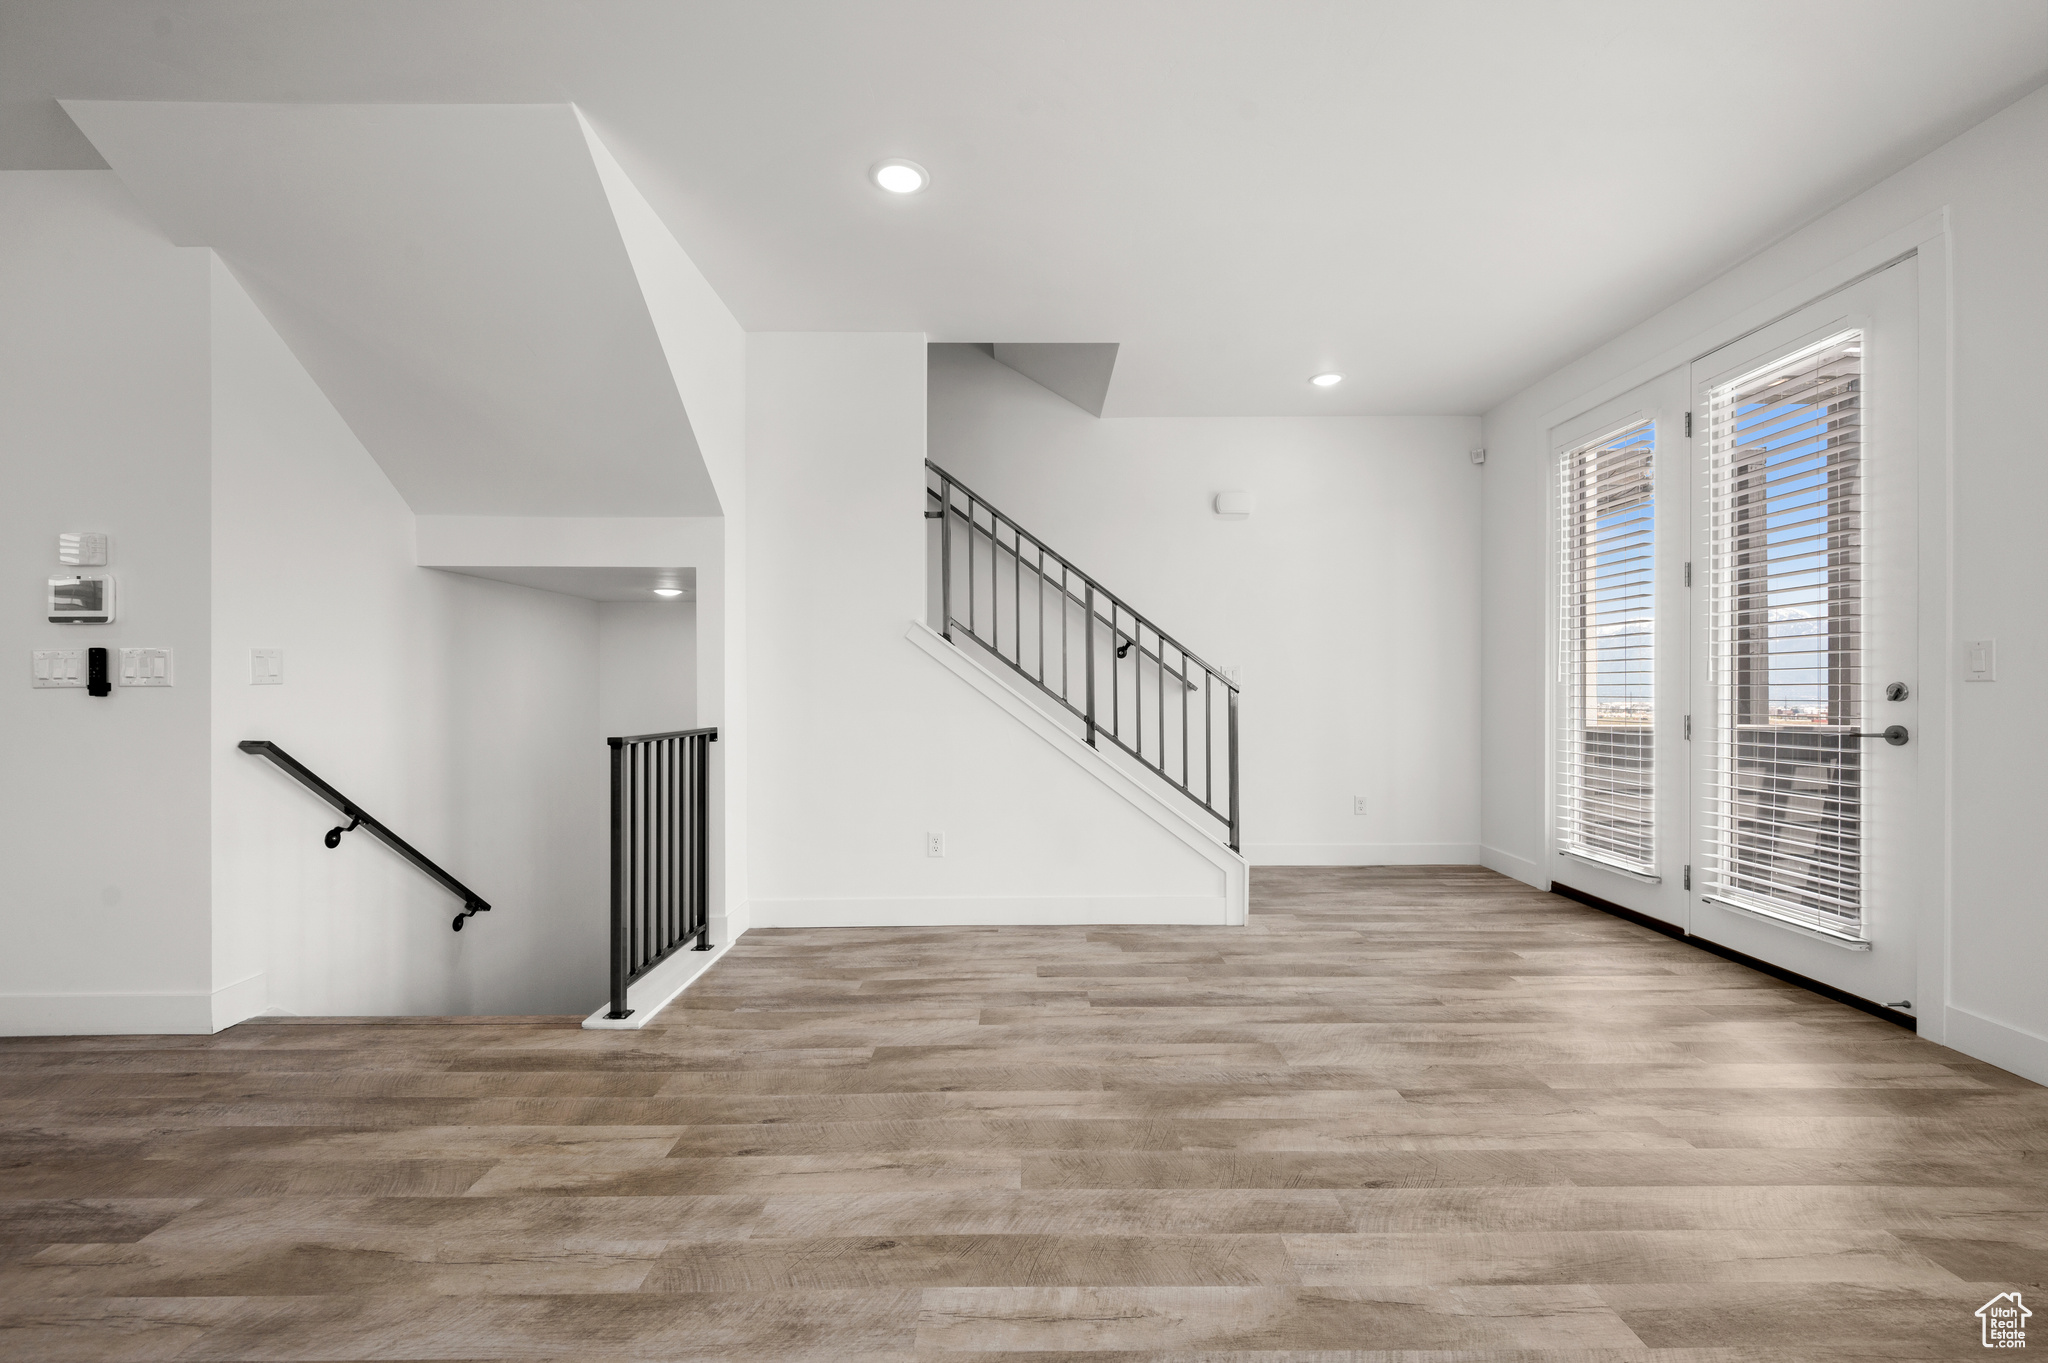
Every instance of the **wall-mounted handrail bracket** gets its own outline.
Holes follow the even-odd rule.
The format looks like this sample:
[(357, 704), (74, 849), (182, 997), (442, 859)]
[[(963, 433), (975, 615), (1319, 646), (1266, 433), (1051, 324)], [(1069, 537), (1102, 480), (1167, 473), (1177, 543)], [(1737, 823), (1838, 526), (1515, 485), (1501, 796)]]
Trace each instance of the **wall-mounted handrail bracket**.
[(349, 819), (349, 824), (328, 830), (323, 842), (330, 849), (338, 847), (342, 834), (362, 828), (464, 902), (465, 908), (453, 921), (453, 930), (460, 931), (467, 917), (491, 909), (491, 905), (398, 836), (273, 742), (262, 740), (244, 740), (237, 745), (242, 752), (264, 757)]

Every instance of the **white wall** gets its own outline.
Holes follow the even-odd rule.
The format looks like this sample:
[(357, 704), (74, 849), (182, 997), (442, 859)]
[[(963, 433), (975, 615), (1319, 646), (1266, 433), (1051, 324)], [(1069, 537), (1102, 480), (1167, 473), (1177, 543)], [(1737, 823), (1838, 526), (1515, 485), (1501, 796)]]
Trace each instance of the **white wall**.
[[(1245, 855), (1255, 864), (1473, 863), (1478, 857), (1479, 472), (1467, 455), (1479, 442), (1476, 418), (1431, 416), (1237, 419), (1096, 418), (970, 346), (931, 347), (929, 412), (931, 457), (1216, 665), (1243, 667), (1242, 750)], [(1223, 489), (1252, 491), (1257, 512), (1247, 521), (1216, 518), (1210, 502)], [(1368, 797), (1368, 815), (1352, 814), (1354, 794)]]
[[(1930, 842), (1950, 854), (1924, 878), (1919, 901), (1944, 927), (1922, 950), (1947, 960), (1931, 979), (1924, 967), (1919, 1013), (1923, 1033), (2048, 1082), (2048, 924), (2032, 849), (2048, 817), (2048, 792), (2037, 778), (2038, 716), (2048, 709), (2048, 647), (2039, 585), (2048, 577), (2048, 544), (2037, 509), (2048, 502), (2048, 466), (2038, 409), (2039, 376), (2048, 370), (2048, 253), (2041, 248), (2048, 215), (2048, 92), (2037, 92), (1590, 354), (1503, 403), (1486, 417), (1485, 534), (1484, 838), (1488, 864), (1541, 884), (1544, 818), (1544, 494), (1543, 414), (1639, 370), (1686, 361), (1700, 338), (1732, 335), (1753, 316), (1769, 316), (1841, 262), (1934, 213), (1948, 216), (1948, 259), (1922, 260), (1922, 271), (1947, 269), (1949, 316), (1922, 319), (1923, 334), (1950, 338), (1952, 434), (1947, 562), (1922, 560), (1923, 574), (1949, 573), (1945, 676), (1920, 678), (1924, 695), (1940, 689), (1949, 713), (1923, 706), (1922, 800), (1949, 805)], [(1999, 679), (1988, 685), (1960, 684), (1962, 639), (1997, 638)], [(1948, 767), (1930, 759), (1945, 746)]]
[[(268, 1005), (299, 1014), (583, 1013), (605, 988), (604, 751), (598, 721), (599, 610), (594, 602), (414, 566), (414, 518), (394, 488), (229, 272), (215, 265), (213, 297), (214, 896), (216, 971), (235, 981), (268, 965)], [(320, 840), (336, 814), (269, 764), (235, 749), (243, 738), (272, 739), (494, 905), (456, 934), (449, 927), (460, 902), (360, 831), (329, 851)], [(250, 685), (250, 649), (284, 649), (284, 685)]]
[(598, 606), (599, 687), (598, 708), (600, 731), (609, 737), (695, 728), (696, 697), (695, 603), (688, 600), (646, 602), (604, 602)]
[[(753, 738), (753, 922), (761, 925), (1134, 921), (1205, 912), (1222, 921), (1223, 874), (906, 639), (906, 629), (924, 617), (926, 575), (922, 461), (925, 449), (926, 345), (921, 334), (757, 334), (749, 338), (749, 629)], [(930, 859), (923, 846), (928, 829), (946, 834), (947, 856)]]
[[(209, 252), (169, 246), (107, 172), (0, 173), (0, 542), (8, 609), (0, 615), (0, 746), (6, 766), (0, 806), (0, 1032), (91, 1030), (203, 1030), (211, 1013), (207, 738), (209, 725), (207, 308)], [(89, 698), (84, 690), (31, 690), (29, 653), (37, 647), (171, 646), (177, 666), (176, 686)], [(111, 627), (48, 625), (44, 581), (58, 572), (55, 535), (67, 529), (109, 532), (119, 615)]]

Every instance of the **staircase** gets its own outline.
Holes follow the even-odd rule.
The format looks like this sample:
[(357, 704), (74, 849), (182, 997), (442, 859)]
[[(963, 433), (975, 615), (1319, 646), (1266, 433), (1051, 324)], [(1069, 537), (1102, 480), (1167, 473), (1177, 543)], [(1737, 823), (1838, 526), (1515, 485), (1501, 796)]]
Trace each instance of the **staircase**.
[(938, 521), (936, 566), (939, 633), (957, 648), (969, 649), (1022, 683), (1026, 694), (1100, 752), (1116, 754), (1193, 822), (1238, 851), (1241, 843), (1237, 684), (943, 469), (927, 460), (927, 518)]

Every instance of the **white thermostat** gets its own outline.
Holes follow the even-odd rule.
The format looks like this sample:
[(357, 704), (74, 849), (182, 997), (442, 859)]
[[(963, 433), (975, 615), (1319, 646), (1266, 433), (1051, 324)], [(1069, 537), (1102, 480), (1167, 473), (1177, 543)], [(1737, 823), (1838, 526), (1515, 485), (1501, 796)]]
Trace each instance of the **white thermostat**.
[(48, 618), (50, 622), (62, 624), (107, 624), (114, 620), (114, 579), (107, 575), (83, 575), (74, 577), (53, 577), (48, 580)]
[(102, 533), (78, 532), (61, 532), (58, 537), (58, 557), (61, 564), (76, 566), (102, 566), (108, 563), (108, 536)]

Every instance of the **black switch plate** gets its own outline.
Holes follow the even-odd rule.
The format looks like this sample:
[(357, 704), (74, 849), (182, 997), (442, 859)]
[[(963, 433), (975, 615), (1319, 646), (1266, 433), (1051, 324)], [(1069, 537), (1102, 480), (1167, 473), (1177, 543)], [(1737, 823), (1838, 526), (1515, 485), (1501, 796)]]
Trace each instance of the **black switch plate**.
[(108, 649), (103, 647), (88, 648), (88, 695), (95, 697), (107, 697), (111, 692), (108, 665)]

